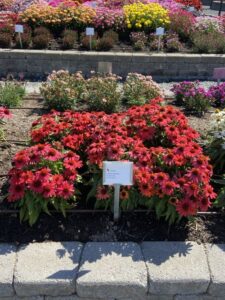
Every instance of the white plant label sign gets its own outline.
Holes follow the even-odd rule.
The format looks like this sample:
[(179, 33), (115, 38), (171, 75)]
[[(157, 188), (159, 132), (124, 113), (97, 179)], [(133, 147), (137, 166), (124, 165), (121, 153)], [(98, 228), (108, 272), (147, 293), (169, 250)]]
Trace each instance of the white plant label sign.
[(191, 6), (189, 7), (188, 8), (188, 12), (194, 12), (195, 11), (195, 7)]
[(92, 27), (87, 27), (86, 30), (86, 35), (89, 36), (94, 36), (94, 28)]
[(18, 33), (24, 33), (24, 26), (19, 24), (16, 24), (15, 27), (15, 32)]
[(158, 36), (160, 36), (164, 35), (165, 31), (165, 28), (161, 27), (157, 27), (159, 28), (156, 28), (156, 32), (154, 33)]
[(104, 161), (103, 164), (103, 185), (129, 185), (127, 186), (133, 185), (133, 162), (110, 161)]

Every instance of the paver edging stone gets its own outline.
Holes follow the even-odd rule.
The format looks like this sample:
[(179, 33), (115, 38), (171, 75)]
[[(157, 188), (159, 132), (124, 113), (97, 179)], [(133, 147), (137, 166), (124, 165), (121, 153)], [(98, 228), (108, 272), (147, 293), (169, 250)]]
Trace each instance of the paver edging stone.
[(183, 295), (188, 294), (199, 294), (206, 293), (210, 282), (210, 275), (205, 251), (203, 246), (193, 242), (144, 242), (141, 246), (149, 274), (149, 294), (165, 294), (174, 295), (179, 294)]
[(15, 294), (13, 286), (13, 280), (14, 272), (16, 261), (16, 253), (17, 249), (15, 245), (9, 244), (0, 244), (0, 296), (9, 297), (14, 295)]
[[(21, 246), (18, 250), (17, 256), (17, 260), (14, 277), (14, 286), (17, 296), (28, 296), (51, 295), (51, 296), (68, 295), (75, 293), (75, 285), (76, 275), (77, 275), (82, 248), (82, 244), (77, 242), (47, 242), (43, 243), (35, 243)], [(32, 266), (32, 273), (31, 270), (31, 264)]]
[[(199, 300), (225, 300), (225, 258), (225, 244), (219, 245), (206, 244), (205, 246), (190, 242), (145, 242), (140, 245), (133, 243), (87, 243), (82, 255), (82, 244), (74, 242), (57, 243), (51, 242), (49, 243), (33, 243), (19, 248), (18, 253), (14, 245), (0, 244), (0, 266), (4, 265), (3, 260), (7, 261), (4, 269), (8, 274), (7, 292), (5, 292), (3, 278), (5, 272), (0, 272), (0, 300), (97, 300), (101, 299), (108, 300), (173, 300)], [(53, 281), (49, 286), (49, 279), (46, 286), (39, 278), (44, 278), (43, 274), (35, 278), (35, 269), (31, 257), (36, 258), (37, 268), (41, 272), (44, 263), (39, 259), (42, 247), (47, 247), (54, 257), (47, 255), (46, 262), (51, 264), (52, 260), (57, 263), (56, 271), (62, 270), (61, 279), (52, 277)], [(23, 269), (28, 267), (29, 272), (19, 277), (18, 267)], [(60, 261), (62, 259), (70, 260), (69, 256), (75, 252), (76, 258), (69, 263)], [(97, 252), (98, 260), (94, 259), (94, 251), (100, 247), (102, 252), (100, 256)], [(95, 273), (98, 266), (103, 272), (99, 278), (99, 272)], [(67, 278), (65, 275), (65, 269), (72, 271)], [(147, 276), (149, 280), (149, 294), (147, 294)], [(21, 251), (25, 251), (24, 260), (21, 260)], [(184, 270), (184, 274), (177, 267), (179, 263)], [(26, 281), (29, 274), (33, 276), (30, 281)], [(77, 295), (75, 286), (77, 276)], [(59, 257), (55, 258), (57, 249)], [(177, 272), (175, 277), (171, 271)], [(13, 271), (15, 280), (13, 285)], [(10, 254), (10, 263), (7, 262)], [(193, 274), (190, 281), (190, 272)], [(17, 294), (14, 296), (14, 287)], [(119, 270), (119, 276), (115, 273)], [(16, 257), (19, 258), (16, 264)], [(160, 275), (163, 269), (163, 276)], [(32, 272), (30, 267), (32, 263)]]
[(138, 244), (131, 242), (119, 242), (115, 243), (108, 242), (104, 243), (87, 243), (84, 248), (76, 284), (76, 288), (78, 296), (83, 297), (91, 297), (103, 299), (110, 298), (128, 298), (132, 300), (144, 299), (146, 297), (148, 288), (147, 279), (147, 270), (140, 247)]
[[(207, 244), (205, 245), (211, 276), (211, 280), (208, 291), (209, 294), (215, 296), (224, 297), (225, 300), (225, 244)], [(224, 255), (224, 259), (222, 258)]]

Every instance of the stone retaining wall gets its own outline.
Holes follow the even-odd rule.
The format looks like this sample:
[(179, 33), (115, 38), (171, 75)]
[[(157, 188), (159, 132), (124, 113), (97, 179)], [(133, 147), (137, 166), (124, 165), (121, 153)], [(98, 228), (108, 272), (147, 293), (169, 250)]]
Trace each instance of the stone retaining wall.
[(65, 69), (74, 72), (79, 70), (83, 71), (85, 75), (89, 75), (91, 70), (97, 71), (99, 62), (112, 62), (112, 71), (120, 76), (124, 77), (130, 72), (135, 72), (152, 75), (155, 80), (160, 81), (166, 81), (193, 80), (197, 79), (202, 80), (212, 80), (213, 68), (220, 67), (225, 67), (225, 55), (204, 54), (162, 54), (110, 52), (90, 52), (68, 51), (33, 50), (0, 50), (0, 77), (5, 77), (10, 73), (16, 76), (20, 73), (24, 74), (26, 79), (30, 79), (34, 80), (45, 79), (47, 75), (54, 70)]
[(77, 242), (48, 242), (44, 243), (35, 243), (18, 247), (7, 244), (0, 244), (0, 300), (11, 300), (79, 300), (167, 300), (225, 300), (225, 244), (213, 245), (209, 244), (201, 245), (191, 242), (145, 242), (140, 245), (132, 242), (104, 243), (88, 243), (84, 245)]

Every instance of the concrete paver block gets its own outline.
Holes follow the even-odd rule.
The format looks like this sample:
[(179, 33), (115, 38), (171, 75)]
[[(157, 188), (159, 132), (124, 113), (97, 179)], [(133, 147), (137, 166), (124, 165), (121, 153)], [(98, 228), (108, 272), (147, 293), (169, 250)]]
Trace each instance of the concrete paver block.
[(16, 260), (16, 248), (14, 245), (8, 244), (0, 244), (0, 296), (4, 297), (6, 296), (10, 296), (14, 295), (13, 282), (13, 277)]
[(191, 242), (145, 242), (141, 244), (143, 253), (148, 269), (149, 275), (149, 290), (150, 294), (167, 294), (171, 295), (182, 294), (198, 294), (205, 293), (209, 285), (210, 278), (206, 256), (203, 245), (199, 245)]
[(104, 243), (87, 243), (84, 249), (81, 261), (81, 265), (79, 271), (77, 281), (77, 293), (79, 297), (101, 298), (101, 299), (114, 298), (118, 299), (123, 298), (136, 299), (134, 300), (144, 299), (147, 293), (147, 271), (141, 250), (138, 244), (130, 242), (118, 243), (113, 243), (108, 242)]
[(72, 295), (75, 291), (75, 284), (82, 247), (81, 243), (71, 242), (48, 242), (44, 243), (34, 243), (20, 247), (15, 271), (15, 276), (14, 285), (17, 295), (22, 296), (28, 296), (49, 295), (53, 296), (66, 295)]
[(225, 244), (207, 244), (206, 246), (206, 250), (208, 257), (209, 266), (211, 274), (211, 282), (209, 288), (209, 294), (217, 296), (223, 296), (225, 299)]

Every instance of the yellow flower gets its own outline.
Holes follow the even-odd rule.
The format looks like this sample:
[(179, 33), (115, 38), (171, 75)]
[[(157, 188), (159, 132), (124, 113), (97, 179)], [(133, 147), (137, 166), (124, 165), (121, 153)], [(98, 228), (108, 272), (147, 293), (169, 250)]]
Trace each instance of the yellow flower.
[(152, 30), (159, 26), (163, 26), (164, 24), (168, 24), (170, 23), (168, 13), (168, 11), (159, 4), (158, 3), (154, 3), (144, 4), (139, 2), (127, 5), (123, 7), (125, 18), (126, 23), (128, 28), (131, 28), (129, 24), (133, 24), (133, 26), (137, 28), (141, 28), (144, 26), (149, 29)]

